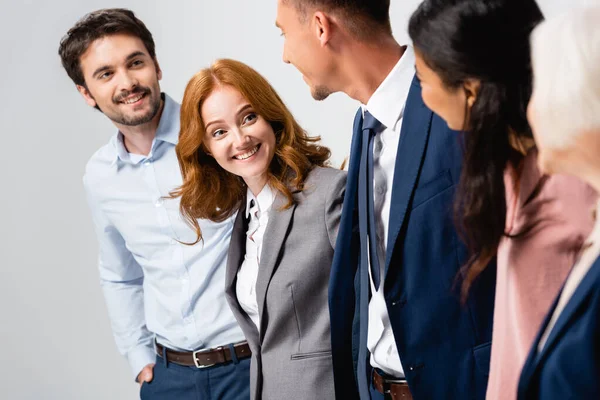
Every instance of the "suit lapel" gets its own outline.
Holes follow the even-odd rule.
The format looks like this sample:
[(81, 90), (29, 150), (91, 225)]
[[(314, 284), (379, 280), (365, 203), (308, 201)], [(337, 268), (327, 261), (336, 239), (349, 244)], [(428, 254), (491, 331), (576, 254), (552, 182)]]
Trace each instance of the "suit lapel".
[[(236, 288), (237, 274), (244, 260), (246, 249), (246, 234), (248, 226), (246, 219), (246, 203), (245, 197), (239, 210), (234, 224), (228, 253), (226, 274), (225, 281), (225, 292), (228, 297), (230, 303), (236, 308), (232, 310), (239, 320), (241, 317), (240, 324), (245, 324), (248, 329), (244, 330), (255, 337), (247, 337), (248, 341), (252, 347), (253, 343), (258, 343), (258, 332), (255, 328), (255, 326), (251, 319), (241, 307), (237, 299)], [(254, 352), (258, 349), (252, 349)]]
[[(590, 293), (600, 281), (600, 257), (594, 263), (575, 291), (558, 318), (544, 346), (538, 356), (536, 362), (536, 366), (540, 364), (548, 354), (555, 344), (557, 340), (561, 337), (569, 326), (571, 319), (575, 317), (584, 305), (584, 303)], [(558, 301), (558, 298), (548, 315), (543, 329), (545, 330)], [(535, 342), (535, 346), (538, 346), (542, 331)]]
[(225, 287), (227, 292), (235, 293), (235, 286), (234, 288), (237, 273), (244, 259), (245, 253), (246, 238), (247, 224), (245, 220), (246, 207), (246, 203), (244, 199), (236, 217), (233, 228), (228, 253), (226, 276), (226, 283)]
[[(348, 171), (348, 175), (344, 201), (343, 208), (343, 215), (342, 220), (351, 225), (357, 200), (358, 177), (360, 164), (362, 143), (362, 111), (360, 108), (356, 114), (353, 126), (353, 137), (351, 147), (351, 156)], [(350, 232), (352, 229), (350, 226)]]
[[(277, 193), (273, 202), (269, 215), (269, 219), (263, 239), (263, 243), (259, 265), (259, 270), (256, 285), (257, 303), (260, 316), (266, 315), (264, 313), (265, 299), (269, 284), (275, 271), (281, 249), (285, 241), (291, 224), (290, 223), (297, 205), (295, 204), (284, 210), (280, 209), (286, 204), (286, 199), (281, 193)], [(260, 339), (262, 340), (265, 325), (261, 316)]]
[(429, 138), (432, 113), (422, 102), (420, 85), (415, 77), (410, 89), (404, 113), (394, 173), (389, 223), (389, 228), (385, 269), (386, 276), (388, 271), (393, 249), (404, 221), (408, 205), (412, 196), (425, 152), (426, 146)]

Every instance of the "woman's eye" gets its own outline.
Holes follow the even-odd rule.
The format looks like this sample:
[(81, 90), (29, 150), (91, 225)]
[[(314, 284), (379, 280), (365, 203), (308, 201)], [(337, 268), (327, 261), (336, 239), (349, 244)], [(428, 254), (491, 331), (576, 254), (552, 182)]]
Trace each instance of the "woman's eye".
[(213, 137), (219, 137), (225, 133), (225, 131), (221, 129), (217, 130), (213, 132)]
[(250, 122), (256, 119), (257, 117), (258, 116), (254, 113), (250, 113), (244, 118), (243, 122), (246, 123)]

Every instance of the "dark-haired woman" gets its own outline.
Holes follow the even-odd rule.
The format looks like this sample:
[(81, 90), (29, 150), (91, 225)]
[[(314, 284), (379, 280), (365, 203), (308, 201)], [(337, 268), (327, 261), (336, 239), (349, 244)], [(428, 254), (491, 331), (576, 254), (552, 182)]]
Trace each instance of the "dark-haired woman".
[(252, 351), (250, 376), (252, 399), (334, 399), (334, 394), (328, 299), (328, 282), (340, 218), (346, 179), (345, 171), (325, 167), (331, 151), (319, 145), (298, 124), (270, 84), (257, 72), (245, 64), (232, 60), (217, 60), (211, 67), (200, 71), (188, 83), (182, 103), (180, 140), (176, 148), (185, 181), (180, 190), (182, 212), (201, 237), (196, 218), (222, 220), (237, 212), (228, 258), (225, 289), (229, 304), (245, 335)]
[(595, 201), (595, 193), (586, 185), (572, 177), (542, 175), (537, 166), (537, 152), (526, 116), (526, 110), (532, 89), (529, 37), (532, 29), (544, 19), (538, 6), (534, 0), (425, 0), (411, 18), (409, 32), (415, 48), (417, 74), (422, 86), (422, 94), (425, 104), (444, 119), (452, 129), (464, 132), (465, 156), (456, 203), (456, 219), (470, 252), (470, 257), (464, 268), (463, 295), (467, 295), (470, 286), (492, 258), (497, 257), (497, 279), (490, 373), (487, 392), (487, 399), (511, 399), (516, 397), (519, 374), (540, 325), (572, 266), (584, 240), (592, 228), (589, 212)]

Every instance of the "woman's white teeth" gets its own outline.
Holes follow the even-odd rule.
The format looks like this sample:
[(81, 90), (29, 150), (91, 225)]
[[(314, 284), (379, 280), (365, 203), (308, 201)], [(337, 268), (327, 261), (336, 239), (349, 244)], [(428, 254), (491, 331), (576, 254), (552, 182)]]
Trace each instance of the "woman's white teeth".
[(239, 160), (243, 160), (248, 158), (255, 154), (258, 150), (258, 145), (248, 152), (241, 155), (236, 155), (235, 158)]
[(143, 96), (143, 94), (141, 94), (137, 96), (136, 97), (124, 100), (123, 103), (128, 104), (132, 104), (140, 100)]

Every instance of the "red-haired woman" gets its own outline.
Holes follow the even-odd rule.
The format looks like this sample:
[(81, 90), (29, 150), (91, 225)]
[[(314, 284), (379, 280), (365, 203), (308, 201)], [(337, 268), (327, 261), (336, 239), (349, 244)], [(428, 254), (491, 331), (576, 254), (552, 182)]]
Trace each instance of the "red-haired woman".
[(252, 349), (251, 374), (251, 393), (253, 399), (316, 399), (334, 398), (328, 301), (328, 282), (340, 217), (346, 178), (346, 172), (326, 167), (330, 152), (301, 128), (270, 84), (257, 72), (243, 63), (231, 60), (218, 60), (212, 66), (197, 73), (188, 84), (182, 101), (180, 141), (176, 148), (185, 182), (176, 194), (181, 196), (181, 212), (203, 238), (196, 219), (201, 218), (222, 221), (237, 212), (228, 258), (226, 292), (229, 303)]

